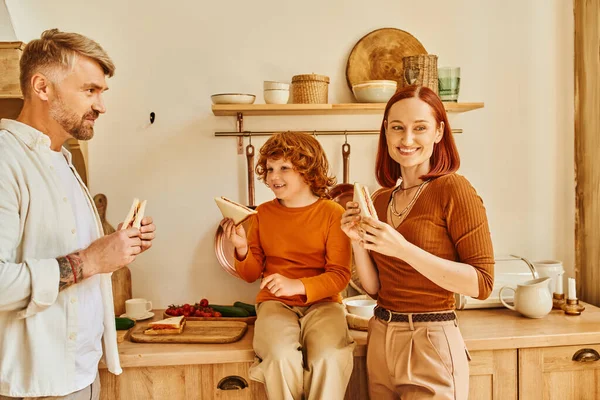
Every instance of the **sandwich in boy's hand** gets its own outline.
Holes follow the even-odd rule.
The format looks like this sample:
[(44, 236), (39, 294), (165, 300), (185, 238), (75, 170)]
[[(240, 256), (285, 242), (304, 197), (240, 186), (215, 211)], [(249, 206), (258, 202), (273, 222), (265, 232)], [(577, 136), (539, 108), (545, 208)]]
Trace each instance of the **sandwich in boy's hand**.
[(146, 199), (140, 202), (138, 198), (134, 198), (133, 203), (128, 214), (123, 223), (120, 229), (123, 230), (128, 228), (133, 227), (140, 229), (141, 227), (141, 222), (144, 216), (145, 212), (146, 204)]
[(236, 226), (243, 222), (250, 217), (258, 212), (247, 207), (229, 199), (224, 197), (215, 197), (214, 199), (222, 214), (224, 218), (231, 218)]
[(177, 317), (173, 317), (149, 323), (147, 328), (143, 334), (152, 335), (178, 334), (182, 333), (186, 321), (184, 316), (179, 316)]
[(361, 211), (360, 215), (364, 217), (371, 217), (378, 220), (378, 216), (371, 198), (369, 191), (367, 187), (355, 181), (354, 186), (354, 194), (353, 201), (358, 203)]

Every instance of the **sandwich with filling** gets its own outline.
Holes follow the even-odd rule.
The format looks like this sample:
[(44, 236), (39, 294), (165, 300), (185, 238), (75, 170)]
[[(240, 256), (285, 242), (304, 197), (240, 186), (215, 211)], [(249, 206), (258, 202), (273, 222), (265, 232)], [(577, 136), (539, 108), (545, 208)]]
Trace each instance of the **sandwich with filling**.
[(151, 335), (181, 334), (184, 328), (186, 320), (184, 316), (179, 316), (177, 317), (173, 317), (149, 323), (148, 328), (144, 332), (144, 334)]
[(225, 197), (215, 197), (214, 199), (222, 214), (224, 218), (231, 218), (234, 222), (236, 226), (243, 222), (249, 218), (253, 215), (257, 214), (257, 211), (254, 210), (236, 202)]
[(141, 222), (144, 216), (145, 212), (146, 204), (146, 200), (141, 201), (134, 197), (133, 203), (128, 214), (123, 223), (120, 229), (123, 230), (128, 228), (133, 227), (140, 229), (141, 227)]
[(354, 184), (354, 188), (353, 201), (358, 203), (359, 207), (361, 211), (360, 215), (363, 217), (371, 217), (378, 220), (378, 216), (371, 198), (369, 190), (367, 187), (357, 182)]

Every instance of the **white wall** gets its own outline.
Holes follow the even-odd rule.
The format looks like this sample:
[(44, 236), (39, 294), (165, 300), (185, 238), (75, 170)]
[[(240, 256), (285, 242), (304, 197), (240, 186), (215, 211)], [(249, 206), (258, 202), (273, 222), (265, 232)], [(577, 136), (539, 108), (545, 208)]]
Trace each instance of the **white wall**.
[[(133, 196), (149, 199), (148, 212), (155, 217), (158, 231), (155, 247), (132, 264), (134, 295), (151, 298), (156, 307), (206, 297), (214, 301), (252, 300), (259, 286), (234, 279), (221, 270), (213, 253), (213, 237), (220, 215), (212, 198), (221, 194), (246, 201), (245, 158), (236, 154), (234, 138), (214, 138), (214, 131), (235, 129), (234, 117), (214, 117), (210, 110), (210, 94), (229, 91), (255, 93), (262, 104), (262, 80), (289, 80), (295, 74), (314, 72), (331, 76), (330, 103), (353, 101), (345, 80), (345, 66), (351, 48), (364, 34), (382, 27), (396, 27), (414, 34), (430, 52), (439, 56), (439, 65), (459, 65), (462, 69), (460, 101), (485, 101), (485, 108), (451, 118), (455, 128), (464, 128), (464, 134), (456, 137), (462, 159), (461, 173), (468, 177), (483, 198), (487, 208), (497, 254), (515, 253), (532, 259), (559, 258), (571, 274), (574, 260), (573, 84), (573, 23), (572, 0), (507, 0), (500, 2), (457, 0), (452, 2), (391, 0), (282, 2), (273, 0), (216, 2), (108, 1), (97, 3), (64, 0), (42, 3), (32, 0), (7, 0), (18, 37), (25, 41), (39, 36), (42, 30), (54, 27), (81, 32), (99, 41), (113, 58), (118, 68), (106, 96), (108, 113), (97, 122), (97, 135), (90, 145), (91, 191), (105, 193), (109, 198), (108, 219), (115, 225), (125, 216)], [(310, 116), (306, 117), (245, 117), (245, 129), (355, 129), (379, 127), (380, 116)], [(376, 136), (352, 137), (351, 178), (376, 187), (373, 171)], [(320, 137), (336, 173), (341, 173), (341, 137)], [(271, 193), (257, 181), (257, 203), (271, 199)], [(149, 125), (148, 116), (152, 110), (158, 115), (154, 125)], [(265, 139), (252, 140), (257, 148)]]
[(0, 41), (16, 41), (17, 39), (14, 31), (9, 13), (4, 0), (0, 0)]

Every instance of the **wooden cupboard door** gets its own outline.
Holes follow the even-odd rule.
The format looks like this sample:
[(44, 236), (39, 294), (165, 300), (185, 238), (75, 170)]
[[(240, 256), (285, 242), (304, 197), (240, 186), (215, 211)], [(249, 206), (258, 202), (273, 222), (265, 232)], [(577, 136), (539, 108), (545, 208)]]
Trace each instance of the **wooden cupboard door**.
[(202, 399), (243, 400), (267, 400), (263, 385), (249, 379), (248, 372), (251, 363), (231, 363), (227, 364), (195, 365), (155, 367), (125, 368), (120, 376), (111, 375), (106, 369), (100, 369), (101, 387), (101, 400), (160, 400), (164, 399), (173, 400)]
[(519, 350), (519, 394), (521, 400), (595, 400), (600, 399), (600, 344), (594, 345), (566, 346), (529, 349)]
[(354, 359), (353, 371), (345, 395), (344, 400), (369, 400), (367, 377), (366, 360), (366, 356), (355, 356)]
[(477, 351), (471, 352), (469, 394), (469, 399), (474, 400), (517, 400), (517, 350), (497, 350), (495, 351)]

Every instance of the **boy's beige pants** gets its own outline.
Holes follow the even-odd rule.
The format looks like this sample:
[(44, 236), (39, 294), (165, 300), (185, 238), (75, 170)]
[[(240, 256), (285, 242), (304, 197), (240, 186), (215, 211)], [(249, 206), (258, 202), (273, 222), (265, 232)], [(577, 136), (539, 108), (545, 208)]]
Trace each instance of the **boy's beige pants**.
[(343, 306), (338, 303), (327, 302), (315, 304), (309, 307), (291, 307), (277, 301), (266, 301), (258, 305), (253, 344), (257, 359), (250, 371), (250, 377), (254, 380), (264, 383), (269, 400), (343, 400), (353, 367), (353, 351), (355, 343), (348, 330)]
[(373, 316), (369, 323), (369, 329), (367, 355), (367, 365), (370, 399), (375, 400), (419, 400), (423, 399), (448, 400), (466, 400), (468, 396), (469, 378), (468, 354), (456, 320), (440, 322), (395, 322), (387, 323)]

